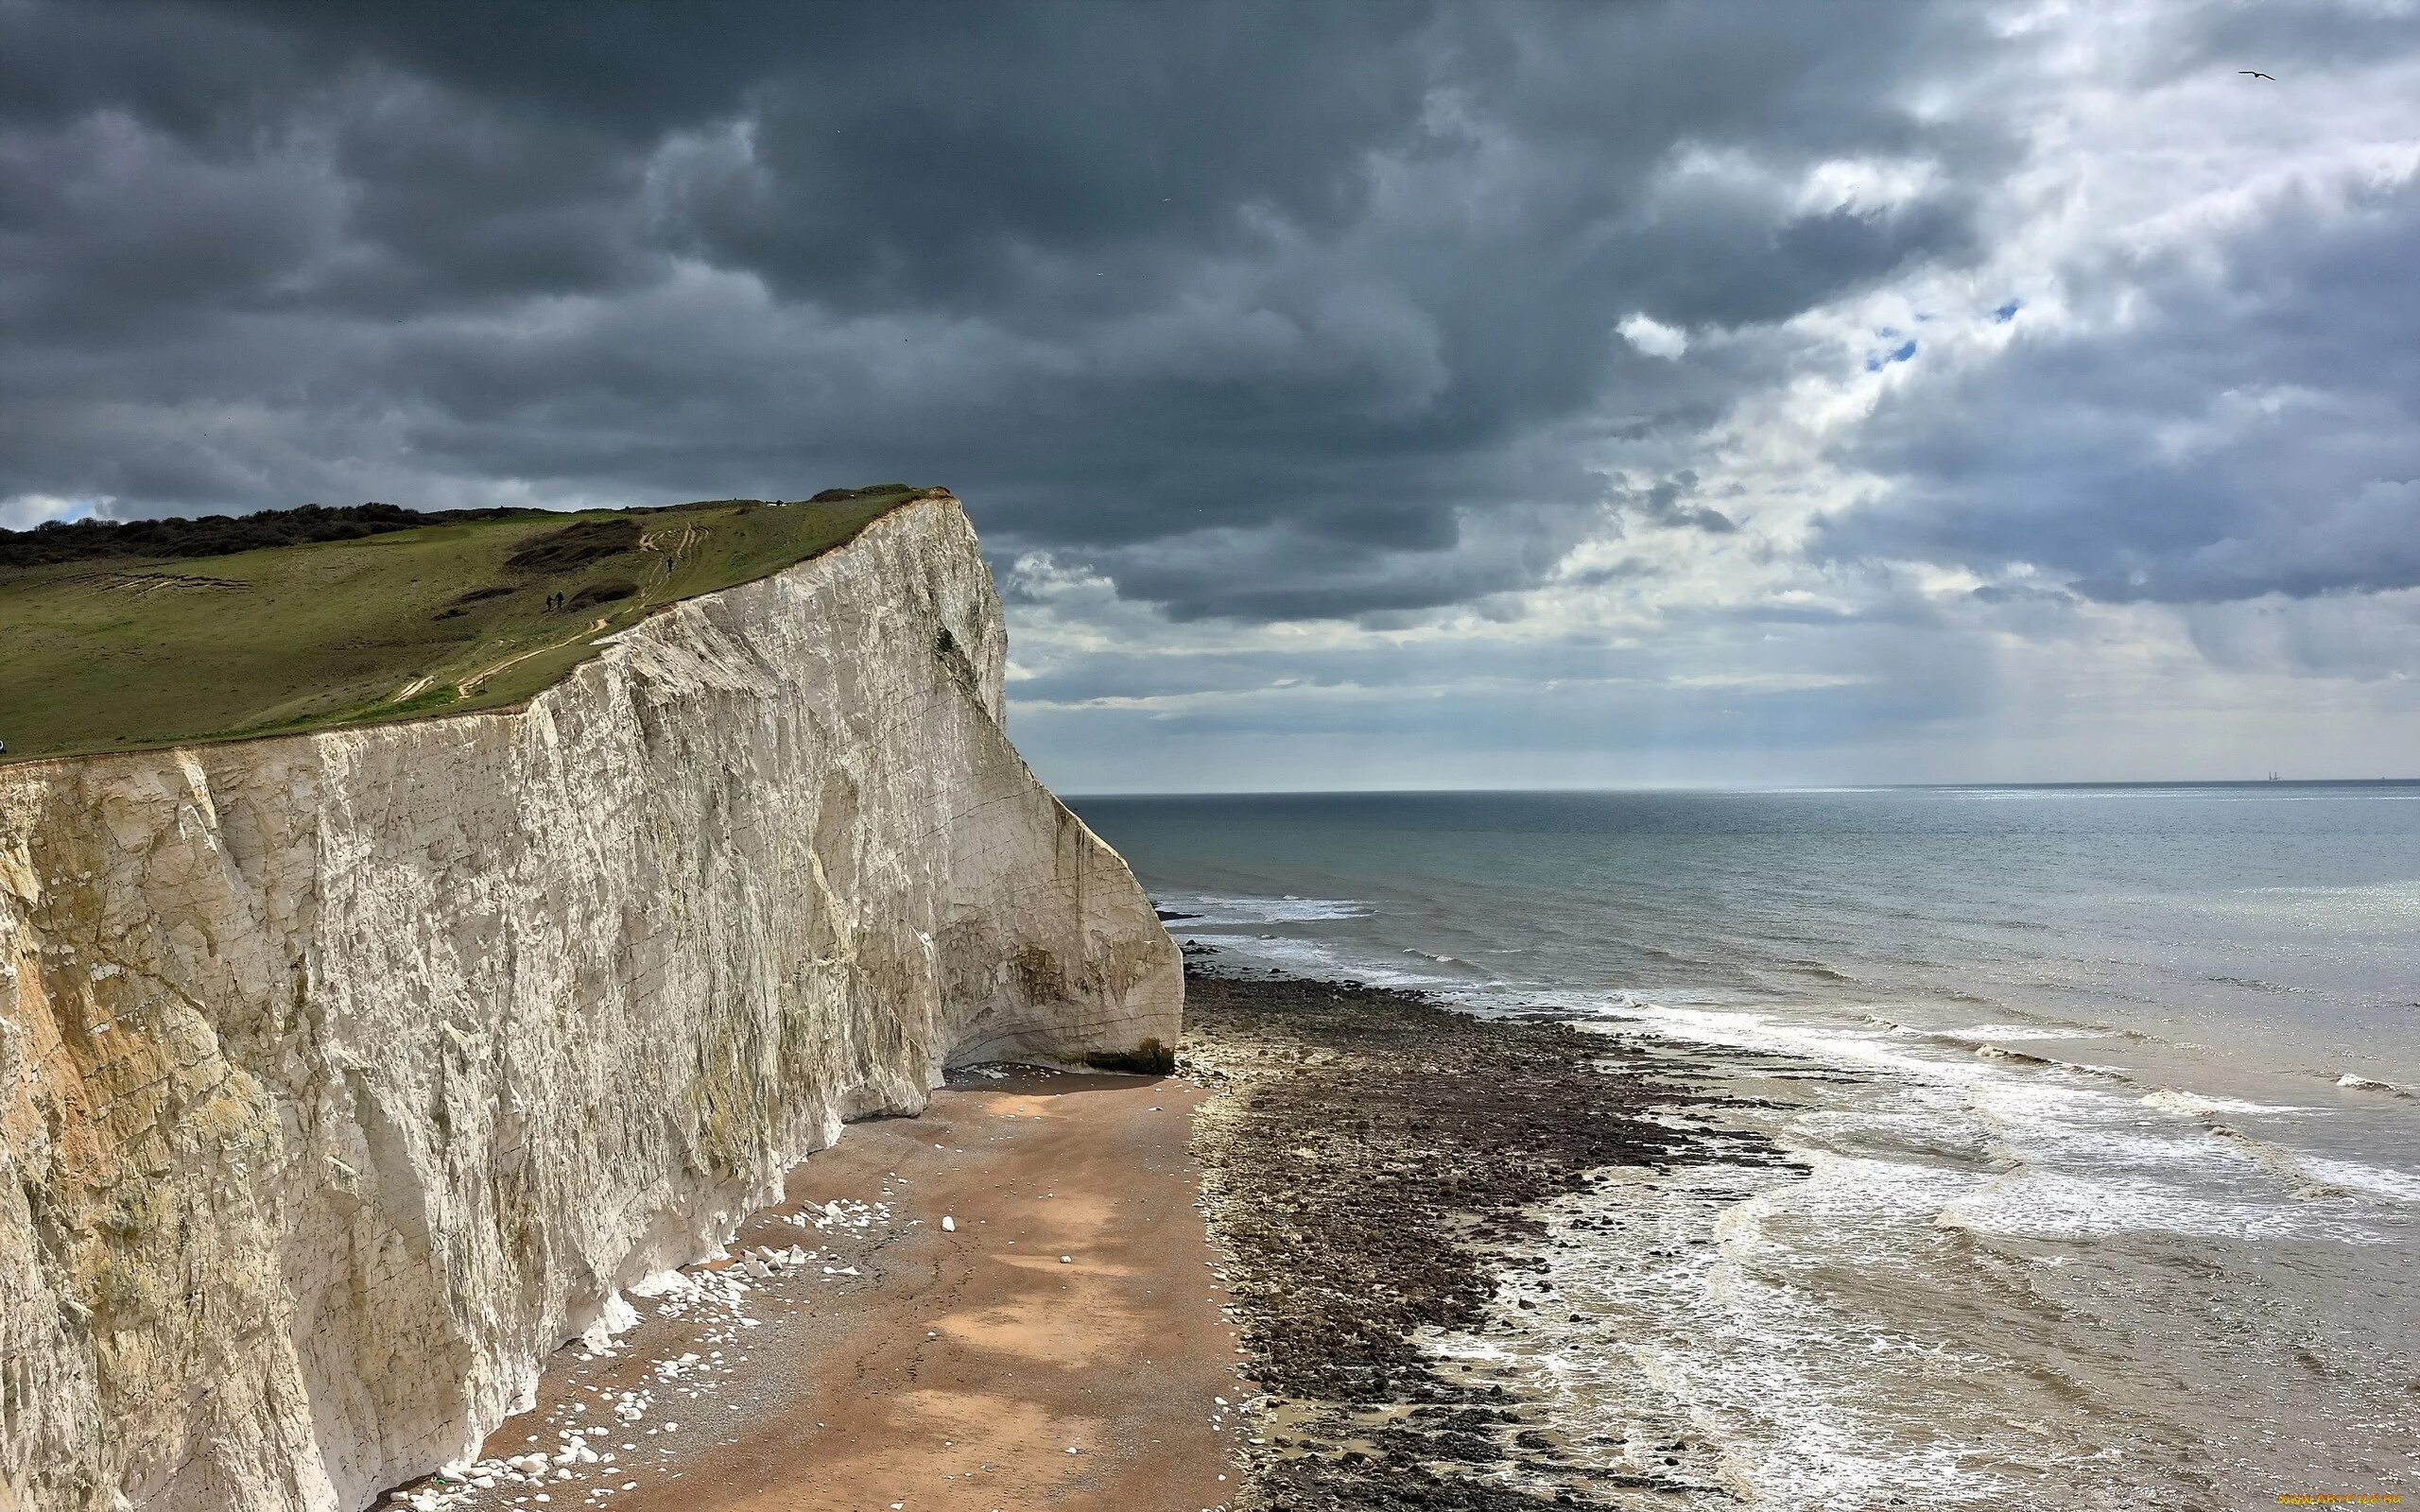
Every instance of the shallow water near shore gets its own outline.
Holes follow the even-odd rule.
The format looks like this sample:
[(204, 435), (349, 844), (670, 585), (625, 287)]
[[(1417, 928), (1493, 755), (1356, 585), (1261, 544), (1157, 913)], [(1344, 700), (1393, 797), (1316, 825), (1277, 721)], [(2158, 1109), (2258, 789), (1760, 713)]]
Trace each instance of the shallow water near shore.
[(1478, 1012), (1551, 1005), (1632, 1044), (1668, 1047), (1676, 1067), (1731, 1095), (1673, 1116), (1755, 1130), (1798, 1157), (1792, 1167), (1697, 1165), (1560, 1200), (1548, 1268), (1507, 1284), (1519, 1328), (1431, 1341), (1436, 1349), (1547, 1398), (1571, 1437), (1674, 1448), (1676, 1473), (1771, 1507), (2273, 1505), (2278, 1493), (2420, 1489), (2420, 1306), (2410, 1292), (2420, 1218), (2420, 784), (2274, 784), (2227, 786), (1080, 799), (1080, 812), (1135, 865), (1183, 937), (1218, 947), (1223, 969), (1305, 972), (1428, 989)]

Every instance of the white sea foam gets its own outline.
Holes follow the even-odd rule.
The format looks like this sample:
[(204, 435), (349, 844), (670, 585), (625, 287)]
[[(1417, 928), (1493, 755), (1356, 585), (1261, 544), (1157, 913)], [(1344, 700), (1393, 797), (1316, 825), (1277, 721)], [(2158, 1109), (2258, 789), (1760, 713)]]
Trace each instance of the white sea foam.
[(2266, 1104), (2243, 1099), (2204, 1095), (2170, 1088), (2162, 1088), (2144, 1095), (2140, 1100), (2145, 1105), (2181, 1117), (2201, 1118), (2221, 1114), (2281, 1115), (2309, 1113), (2312, 1109), (2287, 1105)]
[(2420, 1098), (2420, 1090), (2394, 1082), (2346, 1072), (2337, 1078), (2336, 1085), (2343, 1089), (2378, 1092), (2401, 1098)]
[(1200, 916), (1168, 921), (1185, 929), (1200, 930), (1275, 924), (1305, 923), (1368, 918), (1373, 913), (1369, 903), (1354, 900), (1289, 896), (1278, 897), (1207, 893), (1167, 893), (1156, 900), (1159, 906), (1172, 913)]
[[(2082, 1068), (1987, 1043), (1956, 1057), (1925, 1050), (1931, 1038), (1770, 1012), (1685, 1008), (1634, 1002), (1632, 1022), (1651, 1032), (1711, 1046), (1796, 1054), (1826, 1066), (1846, 1066), (1886, 1074), (1890, 1082), (1870, 1103), (1793, 1120), (1777, 1131), (1816, 1161), (1809, 1194), (1835, 1223), (1847, 1221), (1885, 1174), (1908, 1186), (1891, 1192), (1889, 1202), (1937, 1212), (1944, 1224), (2014, 1236), (2080, 1238), (2134, 1231), (2376, 1242), (2377, 1232), (2311, 1210), (2310, 1199), (2342, 1187), (2396, 1196), (2392, 1172), (2340, 1179), (2272, 1142), (2253, 1139), (2221, 1121), (2222, 1115), (2289, 1117), (2315, 1110), (2165, 1088), (2140, 1094)], [(2009, 1169), (1965, 1185), (1933, 1168), (1890, 1160), (1894, 1143), (1902, 1153), (1974, 1162), (1985, 1154)], [(2192, 1129), (2169, 1135), (2143, 1124), (2144, 1108), (2191, 1122)], [(1868, 1164), (1833, 1165), (1835, 1157)]]
[(1636, 1026), (1662, 1036), (1692, 1043), (1768, 1054), (1777, 1052), (1795, 1054), (1819, 1062), (1928, 1077), (1943, 1064), (1913, 1052), (1898, 1037), (1810, 1019), (1796, 1019), (1771, 1012), (1741, 1008), (1705, 1008), (1634, 999), (1625, 1004), (1624, 1017)]
[(1275, 935), (1224, 936), (1206, 929), (1197, 932), (1219, 946), (1223, 954), (1215, 959), (1221, 966), (1243, 969), (1272, 968), (1293, 975), (1333, 980), (1347, 979), (1382, 987), (1424, 989), (1444, 985), (1447, 979), (1394, 962), (1370, 959), (1365, 953), (1346, 950), (1322, 940)]
[(2319, 1157), (2301, 1157), (2301, 1166), (2318, 1179), (2343, 1189), (2405, 1204), (2420, 1203), (2420, 1173)]
[[(1802, 1239), (1839, 1211), (1877, 1212), (1930, 1178), (1922, 1171), (1880, 1161), (1834, 1161), (1803, 1184), (1767, 1167), (1690, 1167), (1556, 1205), (1592, 1227), (1568, 1230), (1582, 1244), (1547, 1251), (1547, 1272), (1508, 1282), (1503, 1315), (1518, 1346), (1459, 1334), (1439, 1342), (1444, 1353), (1490, 1363), (1557, 1402), (1559, 1418), (1615, 1433), (1632, 1464), (1751, 1504), (1798, 1508), (1865, 1508), (1921, 1487), (1928, 1507), (2006, 1506), (2016, 1488), (1974, 1462), (1971, 1447), (1926, 1421), (1926, 1400), (1902, 1400), (1911, 1382), (1947, 1381), (1992, 1367), (1994, 1361), (1942, 1341), (1906, 1334), (1841, 1306), (1831, 1288), (1807, 1284), (1824, 1263)], [(1872, 1391), (1870, 1373), (1882, 1362), (1903, 1387), (1900, 1398)], [(1520, 1297), (1552, 1298), (1552, 1308), (1514, 1311)], [(1580, 1325), (1562, 1321), (1570, 1307), (1582, 1308)], [(1610, 1245), (1597, 1223), (1616, 1228)]]
[[(2403, 1466), (2413, 1419), (2402, 1383), (2413, 1323), (2399, 1258), (2420, 1240), (2420, 1175), (2394, 1100), (2420, 1097), (2406, 1011), (2420, 883), (2327, 884), (2388, 874), (2342, 846), (2256, 889), (2197, 860), (2242, 847), (2161, 852), (2104, 822), (2112, 805), (2153, 801), (2169, 823), (2190, 803), (2412, 801), (2420, 793), (2133, 791), (1967, 792), (1951, 799), (2098, 802), (2089, 816), (1943, 804), (1958, 834), (1927, 838), (1919, 796), (1875, 799), (1912, 813), (1910, 853), (1851, 824), (1783, 841), (1709, 824), (1703, 844), (1562, 845), (1521, 829), (1521, 868), (1494, 867), (1487, 847), (1438, 851), (1416, 876), (1352, 872), (1340, 845), (1296, 890), (1359, 897), (1163, 899), (1222, 919), (1171, 924), (1267, 965), (1423, 988), (1475, 1011), (1561, 1007), (1702, 1085), (1741, 1077), (1747, 1101), (1675, 1104), (1646, 1123), (1772, 1140), (1794, 1160), (1648, 1172), (1582, 1197), (1536, 1272), (1512, 1276), (1496, 1328), (1444, 1347), (1547, 1393), (1546, 1417), (1588, 1456), (1769, 1508), (2082, 1506), (2157, 1486), (2159, 1505), (2218, 1504), (2252, 1467), (2305, 1468), (2277, 1431)], [(2067, 837), (2059, 856), (2018, 848), (2007, 867), (1973, 868), (1967, 833), (1996, 824)], [(1454, 980), (1449, 950), (1504, 978)], [(2255, 806), (2193, 820), (2231, 834)], [(2327, 1359), (2325, 1383), (2298, 1372), (2303, 1346)], [(2409, 826), (2405, 811), (2367, 810), (2356, 823)], [(1450, 934), (1420, 927), (1450, 906)]]
[(2237, 1200), (2168, 1183), (2131, 1179), (2106, 1175), (2031, 1169), (2008, 1174), (1946, 1207), (1938, 1221), (1998, 1234), (2037, 1238), (2091, 1238), (2143, 1231), (2240, 1240), (2303, 1239), (2360, 1244), (2388, 1244), (2394, 1236), (2364, 1223), (2306, 1205), (2256, 1200)]
[(2066, 1040), (2108, 1038), (2107, 1030), (2040, 1024), (1990, 1023), (1926, 1031), (1910, 1030), (1918, 1033), (1927, 1033), (1945, 1040), (1969, 1043)]

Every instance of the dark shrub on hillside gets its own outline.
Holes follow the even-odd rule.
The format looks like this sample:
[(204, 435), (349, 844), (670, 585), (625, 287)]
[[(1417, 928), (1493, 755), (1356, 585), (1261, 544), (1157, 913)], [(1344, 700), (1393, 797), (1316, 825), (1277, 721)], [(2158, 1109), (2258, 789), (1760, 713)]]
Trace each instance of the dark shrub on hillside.
[(575, 593), (566, 603), (566, 610), (576, 610), (596, 605), (626, 599), (639, 593), (637, 583), (627, 580), (610, 580), (586, 586)]
[(624, 517), (604, 520), (583, 521), (530, 540), (505, 560), (508, 567), (517, 571), (550, 574), (566, 572), (639, 547), (642, 533), (636, 522)]
[(422, 512), (375, 502), (359, 506), (332, 508), (317, 505), (245, 515), (129, 521), (50, 522), (27, 531), (0, 531), (0, 568), (24, 567), (76, 560), (115, 558), (187, 558), (225, 555), (263, 548), (355, 539), (440, 524), (518, 517), (533, 511), (493, 508)]
[(910, 486), (901, 483), (883, 483), (856, 489), (828, 489), (812, 495), (808, 503), (837, 503), (886, 494), (910, 491)]

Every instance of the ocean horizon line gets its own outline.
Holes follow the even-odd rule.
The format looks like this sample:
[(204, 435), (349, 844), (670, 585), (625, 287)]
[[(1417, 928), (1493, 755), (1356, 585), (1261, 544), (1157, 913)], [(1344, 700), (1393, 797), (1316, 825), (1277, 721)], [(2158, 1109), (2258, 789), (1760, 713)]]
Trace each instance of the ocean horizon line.
[(2010, 782), (1983, 780), (1923, 782), (1821, 782), (1741, 784), (1658, 783), (1472, 787), (1113, 789), (1064, 793), (1067, 802), (1111, 799), (1461, 797), (1498, 796), (1569, 796), (1647, 794), (1719, 794), (1729, 795), (1888, 792), (2136, 790), (2199, 789), (2204, 790), (2420, 786), (2420, 775), (2386, 777), (2083, 780)]

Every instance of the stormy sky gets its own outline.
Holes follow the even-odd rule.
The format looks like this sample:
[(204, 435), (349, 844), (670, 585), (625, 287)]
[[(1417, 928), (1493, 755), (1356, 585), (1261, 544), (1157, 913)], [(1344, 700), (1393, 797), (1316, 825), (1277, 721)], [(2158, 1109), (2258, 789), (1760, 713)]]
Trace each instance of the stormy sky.
[(1012, 618), (1012, 731), (1047, 780), (1080, 791), (2412, 774), (2420, 765), (2420, 11), (2408, 0), (1825, 0), (1825, 4), (1487, 3), (943, 5), (0, 4), (0, 524), (331, 504), (624, 506), (893, 479), (952, 486), (974, 512)]

